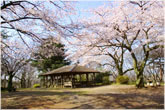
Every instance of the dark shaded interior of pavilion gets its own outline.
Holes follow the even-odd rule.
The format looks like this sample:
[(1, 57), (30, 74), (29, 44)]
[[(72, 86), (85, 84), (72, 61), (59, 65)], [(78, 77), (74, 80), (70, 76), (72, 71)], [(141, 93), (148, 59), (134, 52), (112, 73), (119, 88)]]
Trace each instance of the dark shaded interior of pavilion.
[(43, 84), (40, 84), (44, 87), (65, 87), (65, 83), (70, 82), (72, 83), (72, 88), (83, 87), (88, 87), (95, 86), (95, 80), (96, 74), (100, 74), (98, 73), (76, 73), (78, 74), (63, 75), (65, 74), (57, 75), (51, 75), (41, 76), (41, 83)]

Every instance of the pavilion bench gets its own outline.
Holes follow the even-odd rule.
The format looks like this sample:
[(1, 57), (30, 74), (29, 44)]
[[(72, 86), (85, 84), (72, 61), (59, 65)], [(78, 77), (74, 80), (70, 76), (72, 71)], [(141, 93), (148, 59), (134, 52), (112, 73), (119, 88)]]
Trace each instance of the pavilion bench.
[(68, 82), (64, 82), (64, 87), (71, 87), (72, 89), (72, 82), (70, 81)]

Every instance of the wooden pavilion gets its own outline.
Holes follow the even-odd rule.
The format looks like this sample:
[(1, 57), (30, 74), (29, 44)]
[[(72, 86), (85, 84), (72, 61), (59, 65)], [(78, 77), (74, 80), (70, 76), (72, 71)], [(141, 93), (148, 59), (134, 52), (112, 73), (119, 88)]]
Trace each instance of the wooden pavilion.
[[(67, 87), (65, 86), (77, 87), (88, 86), (95, 85), (95, 77), (97, 73), (101, 73), (100, 72), (90, 68), (84, 67), (86, 66), (74, 65), (70, 65), (68, 66), (64, 66), (62, 67), (51, 71), (40, 75), (42, 84), (41, 85), (45, 87)], [(83, 75), (83, 79), (82, 77)]]

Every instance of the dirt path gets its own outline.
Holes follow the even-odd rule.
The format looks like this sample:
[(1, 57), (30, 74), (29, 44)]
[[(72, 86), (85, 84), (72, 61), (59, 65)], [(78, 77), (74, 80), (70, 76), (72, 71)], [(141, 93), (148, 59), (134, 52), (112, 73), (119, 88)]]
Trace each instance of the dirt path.
[(73, 109), (116, 109), (129, 108), (136, 109), (141, 108), (151, 109), (149, 108), (159, 109), (163, 109), (164, 105), (164, 90), (163, 86), (161, 87), (155, 88), (151, 88), (137, 89), (133, 86), (127, 85), (111, 85), (109, 86), (98, 87), (92, 88), (87, 88), (71, 89), (49, 90), (42, 89), (38, 89), (33, 91), (22, 91), (11, 93), (2, 93), (2, 108), (23, 109), (27, 109), (25, 108), (32, 109), (66, 109), (64, 108)]

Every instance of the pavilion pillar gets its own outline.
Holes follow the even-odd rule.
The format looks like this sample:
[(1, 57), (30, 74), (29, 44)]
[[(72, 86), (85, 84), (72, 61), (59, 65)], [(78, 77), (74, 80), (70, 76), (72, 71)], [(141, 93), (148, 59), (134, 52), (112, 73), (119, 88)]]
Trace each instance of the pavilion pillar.
[(67, 77), (65, 75), (64, 78), (64, 82), (65, 82)]
[(82, 76), (83, 75), (79, 74), (80, 78), (80, 83), (82, 80)]
[(55, 76), (53, 76), (53, 87), (55, 87), (55, 80), (56, 82)]
[(60, 82), (60, 76), (58, 76), (58, 85), (60, 86), (61, 85)]
[(44, 87), (46, 87), (46, 76), (44, 76)]
[(94, 85), (96, 85), (95, 80), (96, 76), (94, 72), (93, 75), (93, 79)]
[(57, 78), (57, 87), (59, 83), (58, 75)]
[(73, 85), (72, 75), (67, 76), (69, 77), (69, 82), (71, 82), (72, 84), (72, 88), (73, 86)]
[(50, 77), (49, 75), (48, 78), (48, 87), (50, 87), (50, 81), (51, 83)]
[(54, 87), (54, 76), (52, 74), (52, 87)]
[(53, 75), (51, 75), (51, 87), (53, 87)]
[(57, 88), (57, 83), (58, 79), (57, 81), (57, 76), (55, 76), (55, 85)]
[(47, 87), (49, 87), (49, 76), (47, 76)]
[(51, 81), (51, 76), (49, 76), (49, 80), (50, 84), (49, 82), (49, 87), (51, 87), (52, 79)]
[(44, 81), (45, 79), (44, 83), (44, 87), (46, 87), (47, 81), (46, 80), (46, 76), (44, 76)]
[(86, 81), (86, 86), (88, 86), (89, 77), (87, 72), (86, 74), (86, 79), (87, 83)]
[(50, 75), (49, 78), (49, 87), (51, 87), (51, 81), (52, 83), (51, 77)]
[(69, 74), (68, 77), (69, 81), (71, 81), (71, 78)]
[(50, 84), (49, 80), (49, 76), (47, 76), (47, 87), (49, 87), (49, 82)]
[(75, 86), (75, 76), (76, 75), (72, 74), (72, 88), (76, 87)]
[(88, 83), (89, 80), (89, 76), (90, 75), (86, 74), (86, 79)]
[(46, 76), (46, 89), (48, 86), (48, 76)]
[(45, 82), (46, 80), (44, 79), (46, 79), (44, 75), (43, 78), (43, 86), (44, 88), (46, 83)]
[(61, 75), (61, 86), (62, 88), (64, 83), (63, 80), (63, 75)]

